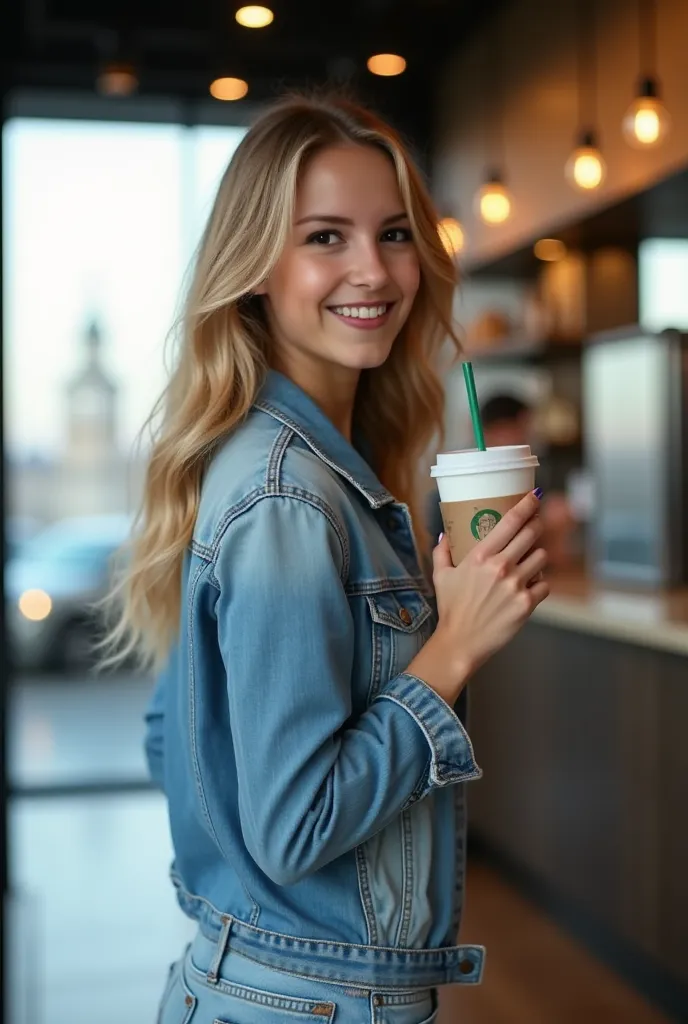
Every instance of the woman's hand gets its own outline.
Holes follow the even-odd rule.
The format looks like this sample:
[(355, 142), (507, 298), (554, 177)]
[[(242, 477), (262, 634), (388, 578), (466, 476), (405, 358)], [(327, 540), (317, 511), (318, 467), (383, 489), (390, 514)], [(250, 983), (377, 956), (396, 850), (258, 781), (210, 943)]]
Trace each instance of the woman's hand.
[(450, 704), (454, 703), (463, 687), (473, 673), (516, 634), (534, 610), (549, 595), (549, 585), (541, 575), (547, 564), (547, 553), (537, 545), (542, 533), (542, 526), (538, 514), (540, 502), (531, 492), (508, 512), (486, 538), (479, 542), (457, 567), (453, 567), (447, 536), (433, 550), (433, 577), (438, 604), (439, 622), (435, 633), (407, 670), (423, 679)]

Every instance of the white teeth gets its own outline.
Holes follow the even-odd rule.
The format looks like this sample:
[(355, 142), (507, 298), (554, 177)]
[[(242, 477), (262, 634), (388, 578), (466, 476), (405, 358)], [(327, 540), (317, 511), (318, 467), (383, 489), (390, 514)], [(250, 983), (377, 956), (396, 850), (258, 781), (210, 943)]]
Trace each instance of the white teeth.
[(338, 314), (346, 317), (366, 319), (373, 319), (382, 316), (389, 309), (389, 304), (382, 304), (372, 307), (363, 306), (357, 307), (344, 306), (334, 307), (334, 312)]

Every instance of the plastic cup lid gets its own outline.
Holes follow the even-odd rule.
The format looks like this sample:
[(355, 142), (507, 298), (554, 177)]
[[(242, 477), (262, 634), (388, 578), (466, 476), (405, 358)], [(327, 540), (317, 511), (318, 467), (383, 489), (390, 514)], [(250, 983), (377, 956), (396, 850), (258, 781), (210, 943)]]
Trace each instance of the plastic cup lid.
[(437, 464), (431, 467), (431, 477), (464, 475), (530, 468), (540, 466), (536, 456), (532, 454), (529, 445), (494, 446), (484, 451), (473, 449), (437, 453)]

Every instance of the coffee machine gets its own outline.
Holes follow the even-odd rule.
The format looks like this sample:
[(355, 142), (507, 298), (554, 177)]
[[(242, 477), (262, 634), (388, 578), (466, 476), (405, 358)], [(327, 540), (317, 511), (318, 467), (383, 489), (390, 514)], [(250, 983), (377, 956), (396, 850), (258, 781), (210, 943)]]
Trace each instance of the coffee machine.
[(582, 358), (584, 459), (591, 476), (594, 497), (588, 531), (587, 547), (589, 570), (598, 580), (659, 588), (688, 583), (688, 543), (685, 518), (688, 511), (688, 335), (673, 329), (654, 334), (636, 326), (595, 334), (586, 341)]

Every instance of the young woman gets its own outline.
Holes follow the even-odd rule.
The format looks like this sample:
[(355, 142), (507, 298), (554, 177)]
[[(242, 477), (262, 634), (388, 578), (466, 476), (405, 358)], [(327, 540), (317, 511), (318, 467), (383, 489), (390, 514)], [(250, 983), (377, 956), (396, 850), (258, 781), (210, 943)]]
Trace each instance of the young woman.
[(464, 783), (481, 775), (456, 705), (472, 672), (515, 633), (547, 593), (535, 495), (526, 496), (460, 566), (453, 568), (446, 539), (433, 548), (435, 597), (420, 568), (416, 467), (442, 423), (442, 391), (435, 367), (440, 346), (450, 337), (455, 270), (438, 237), (436, 212), (398, 136), (375, 116), (344, 101), (295, 98), (273, 106), (247, 133), (227, 169), (203, 238), (187, 303), (180, 357), (164, 397), (118, 631), (161, 668), (147, 719), (147, 749), (152, 776), (167, 796), (175, 859), (171, 874), (182, 909), (199, 923), (196, 938), (170, 970), (160, 1009), (160, 1024), (273, 1024), (318, 1019), (343, 1024), (419, 1024), (435, 1019), (438, 985), (481, 980), (483, 948), (455, 946), (464, 886)]

